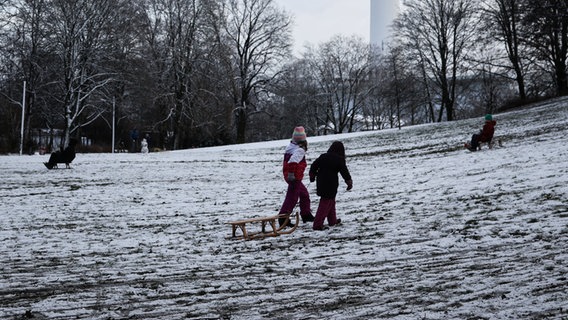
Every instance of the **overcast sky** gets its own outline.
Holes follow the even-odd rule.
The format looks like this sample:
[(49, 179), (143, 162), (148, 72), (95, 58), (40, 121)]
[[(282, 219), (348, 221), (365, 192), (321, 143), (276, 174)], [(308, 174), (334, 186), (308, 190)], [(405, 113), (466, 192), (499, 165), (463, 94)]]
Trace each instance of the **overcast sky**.
[(276, 4), (284, 9), (294, 17), (294, 23), (292, 35), (294, 39), (294, 53), (297, 54), (303, 51), (304, 44), (308, 43), (316, 45), (329, 40), (335, 35), (340, 34), (348, 36), (355, 34), (361, 37), (367, 42), (369, 41), (370, 20), (370, 4), (369, 0), (275, 0)]

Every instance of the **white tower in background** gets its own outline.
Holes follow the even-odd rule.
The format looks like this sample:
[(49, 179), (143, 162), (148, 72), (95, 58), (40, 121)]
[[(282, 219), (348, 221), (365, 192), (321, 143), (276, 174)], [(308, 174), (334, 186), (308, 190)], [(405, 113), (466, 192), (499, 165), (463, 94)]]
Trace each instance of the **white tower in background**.
[(391, 33), (391, 25), (400, 12), (401, 10), (401, 0), (370, 0), (370, 9), (371, 13), (370, 20), (370, 43), (384, 49)]

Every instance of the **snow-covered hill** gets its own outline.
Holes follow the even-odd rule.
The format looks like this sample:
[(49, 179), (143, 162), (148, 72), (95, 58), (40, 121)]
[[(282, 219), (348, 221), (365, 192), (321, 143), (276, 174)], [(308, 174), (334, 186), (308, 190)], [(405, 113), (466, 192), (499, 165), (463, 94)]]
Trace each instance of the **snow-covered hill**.
[[(149, 154), (78, 154), (72, 170), (46, 170), (42, 164), (49, 156), (0, 156), (0, 319), (32, 318), (39, 319), (474, 319), (568, 319), (568, 145), (568, 99), (557, 99), (533, 108), (495, 115), (497, 123), (496, 137), (502, 140), (502, 146), (473, 153), (463, 150), (463, 143), (483, 125), (483, 118), (391, 130), (309, 138), (308, 163), (327, 150), (333, 139), (344, 141), (354, 185), (353, 191), (346, 192), (343, 184), (337, 197), (337, 212), (344, 225), (321, 232), (312, 231), (310, 225), (303, 224), (291, 235), (252, 241), (229, 240), (231, 220), (277, 214), (287, 188), (281, 176), (281, 159), (287, 140)], [(315, 184), (309, 185), (314, 213), (319, 200), (315, 193)]]

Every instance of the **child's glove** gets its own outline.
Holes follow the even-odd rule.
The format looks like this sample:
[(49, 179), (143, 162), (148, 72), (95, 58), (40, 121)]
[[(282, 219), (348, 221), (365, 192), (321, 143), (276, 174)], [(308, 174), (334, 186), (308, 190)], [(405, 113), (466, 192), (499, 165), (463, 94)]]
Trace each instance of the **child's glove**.
[(348, 180), (347, 182), (346, 180), (347, 185), (347, 189), (346, 190), (348, 191), (352, 189), (353, 185), (352, 180)]

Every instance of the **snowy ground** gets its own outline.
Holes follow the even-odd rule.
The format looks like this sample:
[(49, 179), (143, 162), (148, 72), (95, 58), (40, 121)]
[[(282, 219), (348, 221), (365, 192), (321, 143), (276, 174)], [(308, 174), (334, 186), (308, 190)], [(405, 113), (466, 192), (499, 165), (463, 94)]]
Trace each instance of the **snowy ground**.
[[(285, 184), (281, 177), (280, 161), (287, 141), (282, 141), (148, 154), (78, 154), (72, 170), (46, 170), (42, 163), (48, 156), (0, 156), (0, 319), (72, 319), (546, 319), (568, 319), (568, 145), (568, 99), (552, 101), (541, 107), (496, 115), (498, 135), (504, 146), (472, 154), (463, 149), (463, 142), (482, 126), (482, 118), (378, 132), (310, 138), (309, 163), (328, 148), (333, 138), (344, 141), (354, 182), (354, 190), (346, 192), (343, 184), (337, 198), (338, 215), (345, 224), (322, 232), (311, 231), (311, 225), (303, 224), (291, 235), (252, 241), (230, 240), (230, 220), (276, 214), (284, 198)], [(319, 200), (311, 183), (312, 207), (315, 212)]]

